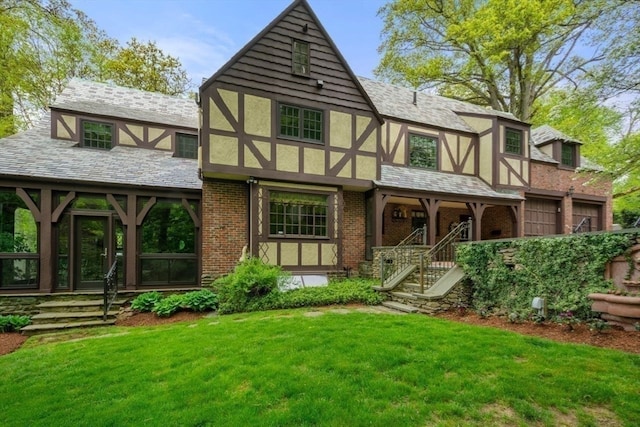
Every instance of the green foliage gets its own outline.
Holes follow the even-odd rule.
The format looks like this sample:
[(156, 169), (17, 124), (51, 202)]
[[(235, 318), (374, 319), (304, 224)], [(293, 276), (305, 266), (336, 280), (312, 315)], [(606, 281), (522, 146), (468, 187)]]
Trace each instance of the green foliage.
[(19, 331), (23, 327), (30, 325), (31, 321), (29, 316), (21, 315), (0, 315), (0, 333), (9, 332)]
[(160, 302), (164, 297), (162, 294), (156, 291), (152, 291), (154, 292), (149, 292), (138, 295), (131, 303), (131, 308), (138, 311), (145, 312), (150, 312), (158, 302)]
[(218, 297), (215, 293), (208, 289), (201, 289), (203, 290), (189, 292), (184, 294), (175, 294), (165, 297), (159, 292), (155, 291), (142, 294), (135, 298), (130, 305), (132, 309), (144, 312), (153, 312), (162, 317), (168, 317), (180, 310), (188, 310), (197, 312), (212, 311), (216, 309), (218, 305)]
[[(547, 238), (520, 239), (511, 241), (472, 243), (458, 246), (457, 260), (473, 282), (473, 302), (475, 310), (482, 312), (519, 313), (530, 310), (530, 304), (534, 297), (545, 298), (550, 316), (571, 312), (572, 319), (585, 320), (591, 318), (590, 301), (587, 297), (589, 293), (610, 288), (610, 284), (604, 280), (605, 264), (612, 258), (623, 253), (630, 246), (635, 235), (606, 233), (599, 233)], [(500, 251), (508, 248), (515, 249), (515, 265), (506, 265)]]
[(279, 266), (268, 265), (258, 258), (254, 257), (249, 257), (235, 267), (234, 272), (218, 279), (213, 284), (214, 290), (217, 291), (219, 298), (219, 311), (222, 313), (238, 312), (245, 311), (249, 303), (256, 298), (262, 297), (278, 290), (278, 284), (280, 280), (286, 279), (287, 275)]
[(197, 312), (212, 311), (216, 309), (218, 305), (218, 296), (209, 289), (203, 289), (198, 291), (189, 292), (183, 295), (183, 306), (189, 310)]
[(157, 302), (153, 307), (151, 311), (155, 313), (161, 317), (168, 317), (170, 316), (184, 307), (184, 296), (181, 294), (173, 294)]

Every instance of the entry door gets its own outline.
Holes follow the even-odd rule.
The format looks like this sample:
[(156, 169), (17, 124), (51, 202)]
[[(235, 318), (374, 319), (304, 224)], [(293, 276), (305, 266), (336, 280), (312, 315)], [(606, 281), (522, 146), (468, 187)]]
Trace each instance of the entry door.
[(76, 239), (75, 252), (76, 260), (75, 289), (80, 290), (98, 290), (103, 289), (103, 279), (104, 275), (107, 271), (109, 258), (109, 218), (101, 216), (76, 216), (75, 233)]

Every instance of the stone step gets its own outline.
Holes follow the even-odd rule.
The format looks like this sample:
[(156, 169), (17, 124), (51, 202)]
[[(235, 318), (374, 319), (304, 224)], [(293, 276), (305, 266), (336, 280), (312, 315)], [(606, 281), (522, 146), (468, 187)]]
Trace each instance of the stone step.
[[(67, 312), (92, 311), (96, 311), (102, 308), (104, 303), (103, 299), (95, 299), (93, 300), (80, 300), (58, 301), (51, 301), (42, 303), (36, 306), (40, 311), (41, 313), (50, 312)], [(116, 299), (112, 305), (112, 307), (118, 307), (126, 303), (127, 300), (123, 299)]]
[[(32, 324), (36, 325), (40, 324), (63, 323), (70, 323), (76, 321), (81, 321), (102, 320), (104, 313), (102, 310), (98, 311), (63, 312), (45, 312), (32, 316)], [(107, 313), (108, 318), (115, 318), (119, 312), (112, 310)]]
[(418, 309), (415, 307), (397, 302), (395, 301), (386, 301), (381, 304), (384, 306), (391, 309), (407, 313), (417, 313)]
[(21, 329), (22, 333), (29, 336), (38, 334), (51, 333), (77, 328), (81, 328), (105, 326), (110, 326), (115, 324), (116, 319), (109, 319), (105, 321), (99, 320), (61, 323), (35, 324), (29, 325)]
[(397, 291), (393, 292), (390, 292), (390, 295), (393, 297), (401, 298), (406, 299), (417, 299), (417, 297), (412, 293)]

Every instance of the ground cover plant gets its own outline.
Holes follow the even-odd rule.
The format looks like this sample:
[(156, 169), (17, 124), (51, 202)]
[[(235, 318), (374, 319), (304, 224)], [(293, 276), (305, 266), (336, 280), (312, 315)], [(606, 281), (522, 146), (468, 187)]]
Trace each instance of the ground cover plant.
[(266, 264), (258, 258), (252, 257), (237, 265), (234, 272), (215, 281), (212, 286), (220, 297), (219, 311), (224, 314), (286, 308), (307, 307), (337, 304), (360, 303), (370, 305), (380, 304), (384, 299), (380, 294), (374, 291), (372, 287), (375, 283), (371, 280), (359, 279), (333, 280), (326, 286), (282, 290), (290, 279), (289, 275), (278, 266)]
[(21, 315), (0, 315), (0, 333), (8, 332), (12, 332), (19, 331), (23, 327), (28, 326), (31, 322), (29, 316)]
[(43, 344), (43, 338), (32, 338), (19, 351), (0, 357), (0, 425), (185, 425), (198, 426), (277, 425), (444, 425), (579, 425), (634, 425), (640, 417), (638, 387), (640, 356), (581, 345), (571, 345), (418, 315), (376, 314), (342, 308), (282, 310), (228, 315), (151, 328), (111, 328), (88, 339)]
[(457, 246), (457, 260), (473, 283), (473, 308), (480, 313), (496, 312), (508, 315), (518, 321), (532, 316), (531, 304), (533, 297), (541, 297), (546, 300), (549, 311), (548, 316), (565, 323), (571, 320), (588, 321), (592, 318), (591, 302), (586, 296), (592, 292), (606, 291), (614, 285), (604, 280), (605, 265), (611, 259), (624, 253), (635, 241), (636, 233), (591, 233), (565, 236), (480, 242)]
[(209, 289), (201, 289), (201, 290), (189, 292), (182, 294), (174, 294), (166, 296), (156, 291), (149, 292), (141, 294), (132, 300), (131, 305), (131, 309), (142, 312), (153, 312), (162, 317), (168, 317), (181, 310), (186, 310), (198, 312), (209, 311), (215, 310), (218, 306), (218, 296)]

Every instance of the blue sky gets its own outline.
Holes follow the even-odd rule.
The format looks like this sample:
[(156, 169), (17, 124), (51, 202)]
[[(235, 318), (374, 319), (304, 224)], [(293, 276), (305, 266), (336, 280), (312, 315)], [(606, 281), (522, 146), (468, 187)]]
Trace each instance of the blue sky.
[[(179, 58), (195, 86), (211, 75), (285, 9), (291, 4), (291, 0), (71, 0), (72, 6), (84, 12), (112, 37), (124, 44), (134, 36), (142, 41), (154, 41), (166, 53)], [(311, 7), (356, 75), (373, 78), (373, 70), (379, 62), (378, 48), (383, 21), (377, 16), (378, 9), (385, 4), (386, 0), (307, 0)]]

